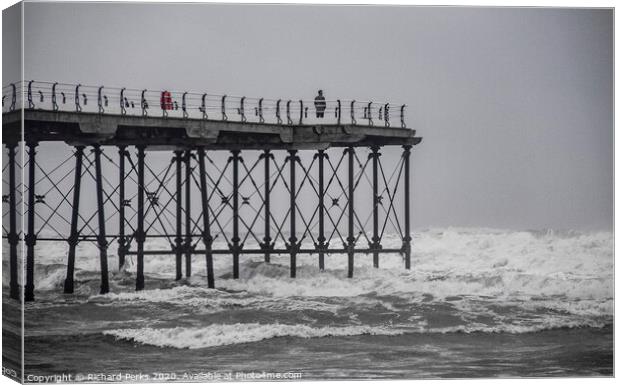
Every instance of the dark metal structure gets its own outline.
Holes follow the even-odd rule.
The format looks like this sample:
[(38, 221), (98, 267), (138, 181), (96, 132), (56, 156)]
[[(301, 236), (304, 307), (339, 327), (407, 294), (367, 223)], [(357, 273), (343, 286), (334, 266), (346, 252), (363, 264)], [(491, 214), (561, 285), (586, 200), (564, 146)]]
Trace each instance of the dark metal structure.
[[(234, 98), (200, 93), (194, 106), (191, 92), (180, 93), (181, 112), (161, 105), (162, 114), (147, 113), (158, 106), (158, 100), (149, 99), (148, 90), (136, 90), (133, 100), (129, 89), (121, 88), (118, 99), (104, 94), (106, 88), (71, 85), (30, 81), (25, 92), (28, 103), (18, 107), (19, 86), (4, 87), (13, 102), (3, 110), (3, 142), (6, 150), (4, 207), (8, 222), (3, 235), (9, 241), (10, 269), (10, 297), (20, 299), (18, 245), (23, 238), (26, 247), (24, 297), (27, 302), (35, 299), (35, 246), (38, 242), (61, 241), (68, 244), (64, 293), (73, 293), (77, 246), (81, 242), (96, 242), (99, 252), (101, 279), (100, 293), (109, 292), (108, 255), (114, 244), (120, 270), (129, 256), (136, 256), (136, 291), (145, 288), (144, 264), (149, 255), (174, 255), (177, 279), (191, 276), (193, 256), (205, 256), (208, 287), (215, 287), (213, 260), (219, 256), (232, 255), (232, 277), (239, 278), (240, 258), (244, 255), (262, 255), (267, 263), (275, 255), (289, 255), (291, 278), (297, 275), (297, 256), (304, 253), (318, 256), (318, 269), (326, 269), (326, 255), (347, 255), (349, 277), (353, 277), (356, 255), (370, 255), (376, 268), (382, 253), (402, 253), (405, 268), (411, 268), (410, 192), (410, 149), (422, 140), (404, 124), (404, 105), (400, 110), (400, 127), (391, 127), (388, 103), (359, 103), (364, 113), (356, 118), (355, 101), (328, 101), (325, 116), (332, 115), (332, 120), (312, 121), (302, 100), (295, 111), (292, 103), (286, 103), (287, 124), (281, 118), (281, 102), (257, 98), (254, 117), (250, 98), (240, 97), (238, 108), (230, 107)], [(64, 143), (73, 153), (54, 164), (40, 162), (37, 154), (46, 142)], [(380, 150), (386, 145), (403, 148), (402, 155), (385, 168)], [(386, 247), (383, 242), (388, 224), (401, 240), (399, 247)], [(59, 106), (57, 95), (74, 89), (74, 108)], [(86, 204), (83, 189), (86, 182), (94, 183), (95, 203)], [(153, 239), (165, 239), (170, 247), (145, 250), (145, 243)], [(148, 158), (170, 156), (158, 170)], [(25, 236), (17, 221), (24, 207)], [(350, 105), (350, 120), (342, 116), (342, 106)], [(39, 104), (31, 98), (39, 83)], [(98, 101), (96, 106), (86, 104), (89, 97)], [(24, 175), (24, 184), (17, 180), (17, 174)], [(111, 169), (118, 176), (110, 181)], [(121, 110), (109, 110), (115, 104)], [(192, 116), (192, 107), (200, 112)]]

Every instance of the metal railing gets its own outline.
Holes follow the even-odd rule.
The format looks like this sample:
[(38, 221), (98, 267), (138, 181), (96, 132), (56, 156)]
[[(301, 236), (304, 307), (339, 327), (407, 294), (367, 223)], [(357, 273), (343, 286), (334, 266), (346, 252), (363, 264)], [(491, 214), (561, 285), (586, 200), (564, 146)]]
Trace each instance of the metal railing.
[(314, 100), (271, 99), (215, 94), (201, 92), (137, 89), (30, 80), (23, 82), (12, 83), (2, 88), (2, 112), (6, 113), (21, 108), (27, 109), (138, 116), (156, 116), (164, 118), (199, 119), (265, 124), (292, 125), (342, 125), (346, 124), (385, 127), (395, 126), (405, 128), (405, 105), (394, 105), (384, 102), (349, 100), (325, 100), (325, 110), (316, 107)]

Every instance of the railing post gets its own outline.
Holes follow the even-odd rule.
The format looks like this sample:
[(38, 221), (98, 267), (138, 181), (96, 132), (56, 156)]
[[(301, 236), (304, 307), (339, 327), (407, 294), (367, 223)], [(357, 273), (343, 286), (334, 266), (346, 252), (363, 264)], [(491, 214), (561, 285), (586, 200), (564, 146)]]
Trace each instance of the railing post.
[(176, 230), (175, 245), (176, 267), (176, 280), (180, 280), (182, 277), (182, 267), (183, 245), (183, 239), (182, 235), (183, 229), (182, 206), (182, 160), (183, 152), (179, 150), (174, 152), (176, 165)]
[(233, 230), (232, 245), (230, 245), (233, 257), (233, 278), (239, 278), (239, 263), (240, 249), (239, 226), (239, 165), (240, 155), (239, 157), (240, 150), (232, 150), (233, 174)]
[(27, 92), (28, 107), (29, 109), (33, 109), (35, 106), (32, 100), (32, 86), (33, 80), (28, 81)]
[(318, 170), (319, 174), (318, 187), (318, 220), (319, 232), (317, 240), (318, 242), (317, 246), (319, 259), (319, 270), (324, 272), (324, 263), (325, 251), (328, 245), (324, 242), (326, 241), (324, 223), (325, 210), (324, 199), (325, 195), (324, 176), (324, 160), (327, 156), (324, 150), (318, 150)]
[(336, 109), (337, 124), (340, 125), (341, 121), (341, 102), (338, 98), (337, 103), (337, 111)]
[(122, 145), (119, 148), (119, 223), (118, 256), (119, 271), (122, 269), (125, 263), (125, 258), (127, 250), (127, 240), (125, 234), (125, 204), (126, 206), (125, 197), (125, 158), (127, 154), (126, 146)]
[(281, 101), (281, 99), (279, 99), (276, 103), (276, 112), (277, 124), (282, 124), (281, 113), (280, 105)]
[[(16, 87), (14, 83), (11, 83), (12, 91), (12, 100), (11, 104), (9, 108), (10, 111), (14, 111), (16, 107), (17, 94)], [(23, 92), (23, 88), (22, 91), (20, 92)]]
[(36, 243), (35, 222), (35, 188), (36, 150), (37, 142), (32, 141), (27, 143), (29, 159), (28, 202), (28, 224), (27, 233), (25, 237), (26, 249), (26, 278), (24, 298), (25, 301), (34, 301), (34, 265), (35, 253), (34, 248)]
[(52, 86), (52, 107), (53, 111), (58, 111), (59, 109), (59, 107), (57, 103), (56, 92), (56, 87), (58, 83), (59, 82), (55, 82)]
[(290, 274), (291, 278), (296, 278), (296, 258), (298, 246), (296, 235), (296, 172), (297, 150), (288, 150), (289, 154), (290, 179), (289, 183), (290, 191), (290, 235), (289, 240), (290, 262)]
[(213, 239), (210, 230), (209, 207), (206, 178), (205, 155), (204, 147), (199, 147), (198, 149), (201, 197), (203, 214), (203, 230), (202, 234), (205, 247), (205, 252), (207, 276), (208, 288), (214, 288), (214, 277), (213, 264), (212, 245)]
[(81, 112), (82, 110), (79, 99), (79, 88), (81, 85), (82, 84), (78, 84), (75, 89), (75, 93), (74, 98), (76, 108), (76, 112)]
[(184, 247), (185, 251), (186, 275), (187, 278), (191, 277), (192, 251), (192, 240), (191, 201), (191, 193), (192, 171), (191, 165), (192, 151), (188, 149), (185, 154), (185, 201), (186, 208), (185, 211), (185, 243)]
[(351, 124), (354, 125), (356, 124), (355, 113), (354, 108), (355, 100), (352, 100), (350, 106)]
[[(105, 86), (100, 86), (98, 89), (98, 111), (101, 115), (102, 114), (105, 112), (103, 105), (103, 100), (102, 91), (104, 87)], [(54, 104), (55, 102), (55, 92), (53, 93), (54, 99)]]
[(223, 95), (221, 99), (221, 109), (222, 119), (223, 121), (227, 121), (228, 119), (226, 112), (225, 100), (226, 100), (227, 95)]
[(354, 218), (355, 214), (354, 207), (354, 159), (355, 151), (353, 147), (349, 147), (344, 151), (348, 151), (348, 202), (348, 235), (347, 239), (348, 269), (348, 277), (353, 278), (354, 262), (354, 251), (356, 239), (354, 235)]
[(182, 107), (183, 117), (184, 119), (188, 118), (187, 108), (186, 99), (187, 92), (184, 92), (182, 95)]
[(137, 265), (136, 288), (137, 291), (144, 289), (144, 244), (146, 237), (144, 229), (144, 201), (145, 191), (144, 176), (145, 146), (142, 145), (137, 146), (138, 152), (138, 200), (137, 207), (138, 211), (137, 216), (137, 226), (135, 238), (137, 243)]
[(143, 89), (141, 93), (141, 104), (142, 116), (145, 116), (145, 118), (148, 114), (147, 110), (148, 108), (148, 104), (145, 97), (146, 89)]
[(108, 271), (107, 248), (107, 244), (105, 224), (105, 213), (104, 209), (103, 182), (101, 166), (101, 153), (102, 151), (99, 144), (94, 146), (95, 161), (96, 187), (98, 222), (98, 228), (99, 232), (97, 240), (100, 256), (101, 281), (100, 294), (105, 294), (109, 292)]
[(126, 113), (125, 100), (124, 94), (125, 88), (122, 88), (120, 92), (120, 101), (121, 115), (125, 115)]
[(201, 111), (203, 115), (203, 119), (208, 119), (208, 115), (207, 111), (206, 100), (207, 95), (205, 92), (202, 96), (201, 101)]
[(411, 239), (412, 241), (410, 230), (410, 163), (411, 145), (405, 145), (403, 154), (404, 160), (404, 198), (405, 200), (404, 205), (405, 225), (404, 223), (405, 231), (405, 236), (403, 240), (403, 249), (405, 257), (405, 269), (411, 269)]
[(77, 146), (75, 154), (76, 160), (74, 176), (74, 186), (72, 206), (71, 224), (70, 235), (68, 240), (69, 248), (67, 262), (67, 269), (66, 278), (64, 284), (64, 293), (70, 294), (74, 292), (74, 280), (75, 258), (77, 244), (79, 235), (78, 230), (79, 208), (81, 188), (81, 179), (83, 160), (83, 154), (84, 146)]
[(19, 243), (19, 239), (17, 227), (16, 179), (16, 162), (15, 162), (17, 143), (15, 141), (7, 144), (8, 151), (9, 173), (9, 233), (8, 233), (10, 273), (10, 298), (20, 300), (20, 292), (18, 280), (18, 258), (17, 247)]
[(379, 233), (379, 209), (380, 199), (378, 195), (378, 162), (381, 155), (379, 151), (380, 147), (378, 146), (371, 146), (372, 153), (368, 156), (372, 158), (372, 178), (373, 200), (373, 233), (372, 242), (370, 246), (373, 254), (373, 266), (378, 269), (379, 266), (379, 250), (381, 249)]
[(286, 104), (286, 108), (287, 122), (288, 125), (292, 125), (293, 123), (292, 118), (291, 120), (290, 110), (290, 106), (291, 100), (288, 100)]
[(270, 196), (271, 183), (270, 180), (270, 163), (273, 156), (268, 148), (260, 155), (264, 161), (264, 234), (262, 247), (264, 251), (264, 261), (269, 264), (270, 260), (270, 257), (272, 246), (270, 234), (271, 227)]

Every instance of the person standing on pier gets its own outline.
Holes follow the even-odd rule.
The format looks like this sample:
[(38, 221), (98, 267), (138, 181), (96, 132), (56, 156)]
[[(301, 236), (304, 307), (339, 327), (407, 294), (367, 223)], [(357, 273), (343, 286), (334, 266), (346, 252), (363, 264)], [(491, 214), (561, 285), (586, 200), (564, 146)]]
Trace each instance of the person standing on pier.
[(319, 89), (318, 94), (315, 98), (314, 103), (316, 111), (316, 114), (317, 118), (323, 118), (326, 107), (326, 103), (325, 98), (323, 95), (323, 91)]

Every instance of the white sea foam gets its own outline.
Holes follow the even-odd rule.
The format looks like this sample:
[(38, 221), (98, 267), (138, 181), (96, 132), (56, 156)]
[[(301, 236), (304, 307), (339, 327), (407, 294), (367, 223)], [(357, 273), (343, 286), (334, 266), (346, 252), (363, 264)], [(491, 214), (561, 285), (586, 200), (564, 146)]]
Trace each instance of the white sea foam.
[[(339, 308), (324, 298), (341, 299), (356, 307), (389, 297), (396, 297), (415, 308), (416, 304), (430, 300), (448, 302), (458, 307), (471, 306), (471, 297), (517, 307), (527, 310), (548, 309), (570, 314), (596, 317), (613, 315), (613, 235), (608, 232), (589, 233), (544, 231), (540, 232), (448, 228), (415, 232), (411, 271), (405, 271), (402, 256), (397, 254), (381, 255), (379, 269), (373, 269), (370, 255), (356, 255), (354, 278), (346, 278), (347, 257), (340, 255), (326, 255), (326, 272), (318, 272), (317, 256), (298, 255), (297, 279), (289, 278), (288, 256), (272, 256), (272, 264), (260, 263), (262, 255), (242, 255), (240, 279), (230, 279), (231, 257), (218, 254), (214, 260), (217, 292), (205, 288), (204, 256), (195, 255), (191, 287), (181, 286), (169, 289), (149, 290), (138, 293), (124, 291), (120, 293), (91, 297), (93, 301), (110, 301), (118, 303), (134, 301), (167, 302), (207, 308), (234, 306), (273, 307), (279, 298), (292, 309), (306, 309), (323, 302), (325, 310), (336, 312)], [(37, 290), (59, 290), (65, 277), (66, 242), (37, 244), (35, 279)], [(78, 249), (75, 274), (95, 282), (99, 267), (96, 245), (84, 242)], [(169, 256), (149, 256), (145, 261), (146, 279), (163, 278), (170, 280), (174, 278), (175, 263)], [(384, 247), (399, 247), (401, 240), (395, 236), (386, 236), (383, 241)], [(146, 249), (154, 249), (166, 247), (165, 240), (158, 239), (147, 242)], [(125, 274), (135, 275), (134, 256), (129, 256)], [(110, 248), (110, 266), (116, 266), (114, 248)], [(390, 300), (383, 300), (383, 306), (391, 310)], [(226, 292), (240, 292), (248, 295), (234, 295)], [(216, 248), (226, 247), (218, 243)]]
[(393, 330), (383, 327), (357, 326), (335, 327), (311, 327), (303, 325), (268, 324), (246, 323), (238, 323), (236, 324), (217, 324), (199, 328), (189, 328), (181, 327), (162, 329), (147, 328), (135, 329), (120, 329), (105, 331), (104, 334), (116, 337), (118, 339), (130, 340), (138, 343), (166, 347), (195, 349), (252, 342), (279, 337), (290, 336), (304, 338), (310, 338), (334, 336), (369, 335), (393, 335), (402, 334), (401, 331)]
[(404, 334), (437, 333), (443, 334), (452, 333), (504, 333), (519, 334), (564, 328), (594, 327), (599, 329), (608, 323), (583, 320), (579, 321), (575, 320), (566, 322), (555, 319), (549, 319), (543, 322), (528, 325), (516, 323), (511, 324), (489, 325), (477, 323), (438, 328), (427, 328), (424, 322), (412, 325), (394, 327), (390, 326), (335, 326), (313, 327), (302, 325), (243, 323), (229, 324), (215, 324), (204, 327), (147, 328), (106, 330), (102, 334), (114, 337), (118, 340), (124, 340), (161, 347), (169, 347), (181, 349), (196, 349), (255, 342), (280, 337), (317, 338), (325, 337), (367, 335), (395, 336)]

